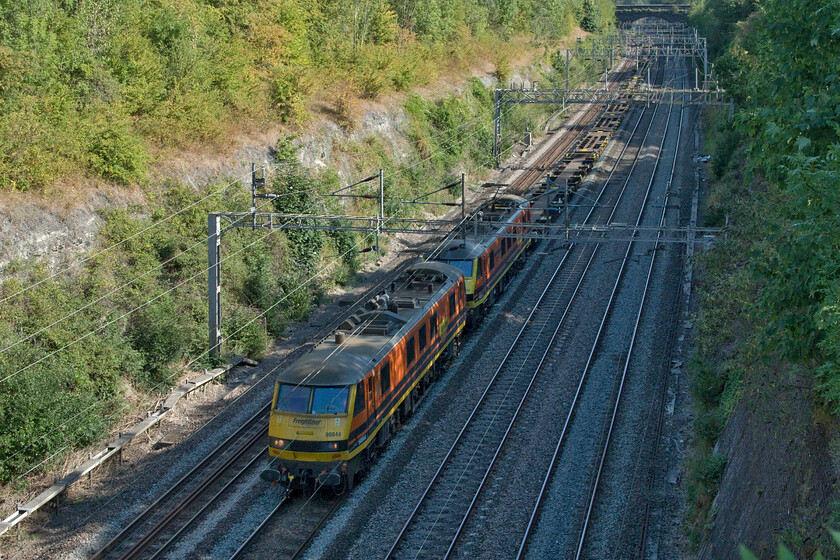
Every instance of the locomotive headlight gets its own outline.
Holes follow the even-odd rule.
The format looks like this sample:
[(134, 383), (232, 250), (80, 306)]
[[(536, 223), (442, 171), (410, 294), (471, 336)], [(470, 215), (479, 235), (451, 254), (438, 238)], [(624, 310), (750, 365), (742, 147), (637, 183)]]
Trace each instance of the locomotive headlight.
[(270, 438), (270, 446), (274, 448), (282, 449), (286, 446), (287, 442), (285, 440), (277, 438)]

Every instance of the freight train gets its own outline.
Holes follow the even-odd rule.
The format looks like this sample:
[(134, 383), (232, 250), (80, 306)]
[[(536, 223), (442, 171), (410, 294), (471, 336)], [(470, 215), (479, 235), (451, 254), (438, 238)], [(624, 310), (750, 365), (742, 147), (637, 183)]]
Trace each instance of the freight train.
[[(355, 479), (366, 470), (407, 416), (411, 414), (447, 361), (459, 354), (465, 333), (477, 325), (500, 296), (532, 244), (532, 201), (551, 195), (550, 204), (566, 204), (565, 195), (574, 193), (603, 151), (628, 108), (625, 102), (609, 106), (574, 148), (555, 165), (545, 182), (527, 194), (530, 199), (508, 194), (495, 197), (472, 214), (469, 220), (430, 255), (393, 279), (388, 288), (356, 310), (334, 333), (276, 377), (268, 432), (269, 466), (262, 474), (263, 479), (295, 488), (331, 487), (340, 491), (352, 487)], [(568, 191), (558, 187), (567, 183)]]
[(261, 476), (266, 480), (300, 488), (350, 488), (407, 416), (411, 414), (447, 361), (458, 355), (467, 326), (476, 324), (505, 287), (530, 244), (530, 203), (522, 197), (503, 195), (482, 206), (454, 236), (453, 240), (394, 278), (389, 287), (354, 312), (332, 335), (276, 377), (268, 430), (270, 465)]

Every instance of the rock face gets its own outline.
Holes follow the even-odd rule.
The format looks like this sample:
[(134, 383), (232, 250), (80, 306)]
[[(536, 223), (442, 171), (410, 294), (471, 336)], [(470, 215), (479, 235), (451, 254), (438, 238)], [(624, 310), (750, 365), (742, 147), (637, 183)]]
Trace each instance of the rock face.
[(91, 248), (102, 220), (96, 212), (98, 208), (110, 205), (104, 197), (97, 197), (84, 206), (80, 206), (63, 213), (43, 208), (35, 204), (23, 203), (0, 207), (0, 278), (4, 270), (12, 261), (37, 259), (55, 267), (66, 261), (69, 256)]
[[(15, 202), (0, 203), (0, 280), (6, 275), (10, 263), (35, 259), (55, 268), (73, 261), (76, 254), (92, 248), (103, 220), (98, 212), (103, 209), (125, 207), (140, 201), (130, 195), (123, 197), (109, 196), (96, 191), (79, 203), (61, 203), (59, 209), (51, 208), (51, 201), (29, 202), (21, 194)], [(302, 135), (293, 143), (299, 148), (298, 157), (304, 166), (316, 170), (334, 166), (342, 182), (357, 180), (350, 156), (341, 151), (341, 147), (349, 143), (357, 143), (373, 135), (397, 160), (408, 158), (411, 149), (407, 136), (409, 121), (402, 109), (392, 110), (368, 111), (353, 130), (347, 131), (327, 120), (319, 125), (315, 133)], [(228, 161), (201, 162), (191, 166), (176, 162), (171, 169), (163, 173), (165, 180), (178, 180), (198, 187), (210, 181), (228, 177), (244, 178), (243, 188), (247, 188), (250, 164), (272, 166), (274, 161), (272, 145), (249, 145), (238, 149)]]
[(805, 558), (811, 558), (819, 547), (826, 553), (827, 531), (820, 528), (830, 516), (835, 495), (833, 488), (837, 480), (830, 449), (827, 425), (813, 409), (814, 397), (811, 380), (773, 371), (746, 382), (743, 392), (746, 397), (741, 399), (716, 447), (716, 451), (725, 454), (727, 463), (718, 494), (713, 504), (714, 520), (697, 556), (701, 560), (710, 560), (739, 557), (738, 545), (745, 544), (760, 558), (775, 557), (778, 537), (792, 547), (800, 546)]
[[(412, 148), (408, 139), (409, 119), (402, 109), (395, 110), (367, 111), (363, 116), (359, 124), (351, 130), (345, 130), (334, 122), (326, 121), (319, 124), (316, 133), (302, 135), (294, 143), (298, 148), (298, 158), (304, 166), (316, 170), (333, 167), (339, 175), (341, 182), (351, 183), (361, 178), (354, 176), (355, 170), (349, 155), (341, 150), (344, 145), (361, 143), (367, 138), (376, 138), (388, 152), (399, 164), (410, 156)], [(370, 174), (379, 171), (371, 168)]]

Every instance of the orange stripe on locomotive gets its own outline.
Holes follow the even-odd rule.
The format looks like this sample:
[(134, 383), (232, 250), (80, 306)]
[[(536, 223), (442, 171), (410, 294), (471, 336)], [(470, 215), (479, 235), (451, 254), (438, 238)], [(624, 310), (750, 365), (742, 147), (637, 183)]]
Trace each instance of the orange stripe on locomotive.
[[(292, 483), (351, 484), (355, 473), (365, 468), (374, 451), (390, 438), (395, 416), (410, 411), (416, 394), (429, 383), (429, 371), (442, 354), (455, 348), (467, 320), (464, 277), (454, 268), (438, 263), (419, 263), (409, 269), (408, 276), (392, 283), (392, 289), (372, 300), (343, 324), (333, 340), (324, 341), (277, 377), (269, 428), (269, 453), (273, 458), (272, 467)], [(323, 404), (333, 395), (332, 409)]]

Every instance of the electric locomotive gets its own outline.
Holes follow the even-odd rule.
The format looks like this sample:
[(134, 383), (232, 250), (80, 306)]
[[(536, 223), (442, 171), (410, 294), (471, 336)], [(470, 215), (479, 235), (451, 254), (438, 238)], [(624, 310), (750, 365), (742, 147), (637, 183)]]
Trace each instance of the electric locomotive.
[(376, 452), (386, 443), (402, 419), (410, 413), (439, 369), (438, 360), (458, 353), (467, 315), (465, 284), (462, 272), (453, 266), (435, 262), (422, 262), (413, 265), (391, 283), (389, 288), (360, 308), (339, 327), (333, 338), (323, 341), (277, 376), (270, 415), (269, 442), (270, 467), (261, 475), (264, 479), (294, 487), (316, 488), (322, 486), (351, 488), (356, 475), (366, 469)]
[(522, 263), (518, 260), (530, 245), (531, 239), (520, 237), (506, 237), (504, 234), (527, 235), (531, 228), (531, 207), (528, 199), (505, 193), (493, 199), (479, 208), (451, 241), (438, 251), (428, 256), (426, 260), (444, 263), (457, 267), (465, 276), (466, 299), (469, 310), (469, 323), (472, 328), (495, 302), (509, 281), (511, 268)]

